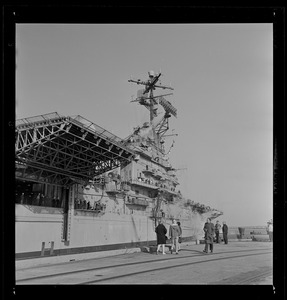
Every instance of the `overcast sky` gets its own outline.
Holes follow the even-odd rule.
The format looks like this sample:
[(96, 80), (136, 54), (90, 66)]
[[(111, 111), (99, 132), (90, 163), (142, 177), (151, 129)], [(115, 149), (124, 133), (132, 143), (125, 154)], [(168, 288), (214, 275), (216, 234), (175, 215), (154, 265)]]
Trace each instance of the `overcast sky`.
[(148, 120), (149, 116), (146, 108), (135, 103), (130, 103), (132, 96), (136, 97), (139, 86), (129, 83), (130, 77), (146, 80), (149, 70), (162, 71), (162, 84), (170, 85), (175, 89), (172, 96), (166, 98), (178, 109), (178, 118), (170, 118), (170, 128), (179, 136), (166, 138), (165, 146), (168, 151), (174, 138), (176, 144), (171, 148), (170, 161), (175, 168), (182, 168), (177, 173), (181, 184), (179, 188), (185, 197), (221, 210), (225, 213), (219, 220), (225, 220), (229, 226), (265, 225), (272, 218), (273, 210), (273, 163), (272, 159), (273, 123), (273, 41), (272, 24), (187, 24), (137, 25), (133, 24), (121, 25), (95, 25), (18, 24), (16, 30), (16, 119), (54, 112), (64, 115), (80, 115), (122, 138), (128, 136), (134, 127)]

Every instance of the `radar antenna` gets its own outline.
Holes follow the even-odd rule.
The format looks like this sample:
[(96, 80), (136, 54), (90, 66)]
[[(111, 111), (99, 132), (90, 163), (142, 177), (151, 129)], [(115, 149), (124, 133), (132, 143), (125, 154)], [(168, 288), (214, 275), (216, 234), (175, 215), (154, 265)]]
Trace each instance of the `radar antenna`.
[(131, 79), (127, 81), (138, 84), (146, 86), (144, 89), (138, 91), (137, 99), (130, 101), (133, 102), (138, 102), (142, 105), (149, 109), (150, 113), (150, 122), (152, 123), (153, 120), (157, 115), (155, 106), (158, 104), (161, 104), (167, 113), (170, 113), (176, 116), (176, 109), (172, 106), (170, 102), (166, 100), (163, 96), (167, 96), (172, 95), (172, 93), (156, 96), (155, 97), (153, 91), (157, 88), (165, 89), (174, 90), (172, 87), (161, 85), (161, 83), (157, 84), (162, 73), (155, 74), (154, 71), (149, 71), (149, 79), (145, 81), (139, 79), (137, 80)]
[[(154, 130), (158, 137), (159, 142), (164, 136), (165, 132), (169, 129), (168, 123), (168, 119), (173, 115), (173, 116), (177, 117), (177, 110), (169, 101), (164, 98), (164, 96), (169, 96), (173, 93), (161, 94), (163, 95), (154, 96), (154, 91), (157, 88), (163, 89), (174, 90), (172, 87), (163, 85), (158, 81), (162, 73), (155, 74), (153, 71), (148, 72), (149, 78), (148, 80), (144, 81), (140, 79), (137, 80), (131, 79), (127, 81), (130, 82), (135, 83), (139, 85), (144, 85), (145, 87), (144, 89), (138, 90), (137, 97), (136, 99), (130, 102), (137, 102), (142, 105), (146, 107), (150, 112), (150, 122)], [(157, 107), (159, 103), (164, 109), (165, 113), (162, 119), (155, 125), (153, 119), (158, 115), (157, 111), (158, 107)]]

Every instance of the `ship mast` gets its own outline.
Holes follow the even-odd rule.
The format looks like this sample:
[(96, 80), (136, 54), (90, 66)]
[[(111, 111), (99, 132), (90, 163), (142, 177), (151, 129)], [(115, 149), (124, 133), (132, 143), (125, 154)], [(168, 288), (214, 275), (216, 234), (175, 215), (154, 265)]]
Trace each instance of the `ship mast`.
[[(177, 113), (175, 108), (171, 104), (170, 102), (166, 100), (163, 96), (168, 96), (173, 94), (170, 93), (157, 96), (154, 96), (154, 90), (157, 88), (163, 89), (174, 90), (172, 87), (161, 85), (163, 84), (159, 83), (158, 84), (161, 73), (155, 74), (154, 71), (148, 71), (149, 79), (145, 81), (140, 79), (136, 80), (131, 79), (127, 82), (132, 82), (138, 84), (146, 86), (144, 89), (138, 91), (138, 97), (131, 102), (137, 102), (140, 104), (145, 106), (150, 112), (150, 124), (151, 124), (154, 136), (154, 138), (157, 133), (157, 139), (153, 138), (159, 143), (161, 138), (168, 129), (168, 118), (172, 115), (176, 116)], [(158, 123), (154, 125), (154, 120), (157, 115), (157, 104), (161, 104), (165, 110), (165, 114), (162, 120)]]
[[(176, 117), (177, 115), (177, 111), (170, 102), (165, 99), (164, 96), (172, 95), (171, 93), (162, 95), (155, 96), (153, 91), (157, 89), (156, 88), (172, 90), (174, 89), (171, 87), (162, 85), (159, 80), (161, 73), (155, 74), (153, 71), (148, 72), (149, 78), (145, 81), (140, 79), (136, 80), (131, 79), (127, 82), (137, 83), (136, 84), (145, 86), (145, 88), (138, 91), (136, 99), (130, 102), (137, 102), (145, 107), (149, 110), (150, 114), (150, 121), (152, 136), (152, 143), (154, 147), (156, 156), (157, 159), (161, 158), (160, 164), (163, 164), (163, 156), (165, 155), (164, 151), (163, 142), (164, 135), (169, 128), (168, 124), (168, 120), (172, 115)], [(158, 194), (156, 198), (157, 200), (154, 208), (155, 228), (157, 225), (157, 219), (162, 217), (158, 215), (163, 199), (163, 195), (167, 191), (161, 190)], [(158, 122), (154, 121), (157, 116), (158, 103), (164, 108), (165, 112), (163, 118)]]

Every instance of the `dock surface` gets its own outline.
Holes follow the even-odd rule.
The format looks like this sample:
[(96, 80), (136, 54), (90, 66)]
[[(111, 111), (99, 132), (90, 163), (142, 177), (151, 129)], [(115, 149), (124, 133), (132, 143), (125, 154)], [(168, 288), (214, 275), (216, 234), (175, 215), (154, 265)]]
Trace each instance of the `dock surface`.
[(204, 247), (202, 244), (182, 244), (178, 255), (173, 252), (166, 251), (166, 255), (153, 253), (137, 252), (105, 257), (38, 266), (16, 269), (16, 285), (59, 285), (63, 284), (74, 285), (99, 284), (179, 284), (212, 285), (272, 285), (273, 275), (273, 247), (272, 243), (268, 242), (237, 241), (226, 244), (214, 244), (214, 252), (206, 254), (202, 252)]

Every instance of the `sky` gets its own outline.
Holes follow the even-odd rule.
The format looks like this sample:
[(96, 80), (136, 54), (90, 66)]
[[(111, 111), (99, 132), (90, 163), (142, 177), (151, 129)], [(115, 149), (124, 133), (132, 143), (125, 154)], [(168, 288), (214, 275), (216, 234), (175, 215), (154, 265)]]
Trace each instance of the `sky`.
[[(149, 120), (149, 113), (146, 108), (130, 101), (137, 96), (137, 90), (142, 87), (128, 82), (129, 78), (147, 80), (149, 70), (162, 73), (161, 82), (174, 88), (173, 95), (166, 97), (177, 109), (177, 118), (169, 118), (170, 134), (178, 134), (166, 138), (165, 149), (170, 152), (170, 162), (177, 172), (180, 183), (179, 189), (185, 197), (217, 209), (225, 213), (217, 220), (224, 221), (230, 226), (262, 226), (273, 217), (273, 30), (272, 24), (227, 24), (16, 24), (16, 119), (57, 112), (61, 115), (68, 116), (80, 115), (121, 138), (127, 137), (137, 125)], [(155, 91), (158, 95), (162, 91)]]

